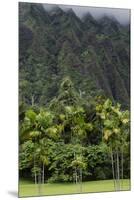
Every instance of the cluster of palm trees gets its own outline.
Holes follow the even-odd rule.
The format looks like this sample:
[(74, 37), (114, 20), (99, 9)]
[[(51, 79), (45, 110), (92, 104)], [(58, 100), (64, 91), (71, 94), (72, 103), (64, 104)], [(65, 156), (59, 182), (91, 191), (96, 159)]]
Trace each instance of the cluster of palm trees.
[(82, 186), (83, 172), (87, 166), (83, 158), (83, 154), (82, 150), (84, 146), (84, 142), (82, 142), (88, 138), (87, 133), (90, 134), (96, 127), (96, 126), (100, 127), (102, 135), (102, 140), (108, 147), (111, 158), (111, 162), (113, 178), (115, 190), (121, 190), (121, 186), (123, 186), (124, 158), (124, 153), (129, 146), (129, 111), (121, 111), (121, 104), (113, 104), (111, 100), (99, 97), (94, 102), (94, 107), (95, 107), (93, 115), (94, 116), (93, 120), (89, 120), (85, 113), (85, 110), (79, 101), (83, 99), (78, 99), (78, 94), (73, 93), (72, 83), (67, 78), (61, 85), (60, 95), (52, 101), (48, 108), (40, 108), (36, 109), (33, 107), (26, 110), (23, 118), (20, 122), (20, 170), (26, 168), (31, 168), (31, 172), (34, 179), (35, 184), (44, 184), (46, 175), (45, 170), (48, 165), (51, 164), (51, 160), (48, 158), (51, 153), (50, 148), (54, 143), (57, 143), (61, 140), (63, 140), (65, 144), (68, 143), (74, 145), (74, 155), (70, 165), (73, 169), (74, 173), (72, 175), (76, 184), (80, 183), (80, 192), (82, 192)]
[(124, 168), (123, 170), (124, 156), (124, 152), (129, 145), (129, 112), (128, 110), (124, 111), (121, 111), (121, 105), (117, 103), (117, 104), (113, 106), (112, 101), (108, 99), (102, 104), (98, 104), (96, 107), (97, 115), (101, 118), (102, 124), (103, 139), (109, 148), (109, 150), (111, 157), (112, 171), (114, 183), (115, 190), (121, 190), (121, 187), (123, 187), (123, 174)]

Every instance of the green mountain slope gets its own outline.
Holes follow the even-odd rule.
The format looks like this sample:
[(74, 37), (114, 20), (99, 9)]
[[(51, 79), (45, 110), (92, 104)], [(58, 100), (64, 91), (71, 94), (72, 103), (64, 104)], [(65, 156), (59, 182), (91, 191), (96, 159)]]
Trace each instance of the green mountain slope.
[(82, 95), (86, 97), (99, 91), (103, 91), (106, 96), (123, 104), (124, 107), (129, 106), (130, 91), (129, 90), (129, 75), (130, 65), (129, 50), (130, 46), (129, 41), (129, 26), (123, 26), (114, 19), (105, 16), (97, 21), (89, 14), (85, 15), (83, 19), (79, 19), (71, 9), (65, 12), (58, 7), (54, 7), (51, 11), (47, 12), (41, 4), (36, 4), (20, 3), (19, 7), (19, 78), (20, 100), (30, 105), (36, 103), (40, 105), (46, 104), (48, 102), (57, 94), (59, 86), (63, 77), (68, 76), (72, 79), (75, 87)]

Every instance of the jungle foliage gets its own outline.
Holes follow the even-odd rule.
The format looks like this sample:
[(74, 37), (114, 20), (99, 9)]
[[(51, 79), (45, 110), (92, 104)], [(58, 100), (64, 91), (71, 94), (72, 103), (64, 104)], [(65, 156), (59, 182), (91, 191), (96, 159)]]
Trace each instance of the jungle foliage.
[(115, 190), (121, 190), (124, 178), (130, 178), (130, 125), (129, 100), (130, 96), (129, 77), (129, 26), (123, 26), (114, 19), (105, 16), (97, 21), (88, 13), (83, 19), (79, 19), (72, 10), (64, 11), (57, 6), (48, 12), (41, 4), (30, 4), (21, 2), (19, 5), (19, 105), (19, 163), (20, 177), (33, 180), (35, 184), (45, 183), (66, 182), (71, 182), (80, 183), (80, 191), (82, 191), (82, 181), (113, 179)]
[(36, 182), (34, 184), (48, 182), (69, 182), (82, 183), (82, 181), (93, 180), (114, 179), (116, 190), (121, 190), (121, 185), (120, 180), (124, 178), (130, 178), (130, 155), (129, 147), (130, 149), (129, 130), (129, 110), (121, 110), (121, 105), (117, 103), (113, 104), (111, 100), (103, 96), (90, 97), (90, 99), (86, 100), (80, 96), (74, 88), (70, 79), (67, 76), (62, 82), (57, 97), (56, 97), (50, 101), (48, 106), (44, 107), (33, 106), (27, 107), (22, 104), (20, 107), (20, 158), (19, 162), (20, 170), (20, 177), (31, 178)]
[(19, 7), (19, 77), (20, 83), (19, 87), (20, 91), (20, 101), (22, 101), (29, 105), (36, 104), (41, 106), (47, 104), (57, 93), (62, 80), (65, 76), (69, 76), (73, 82), (76, 88), (83, 97), (87, 98), (91, 92), (95, 95), (97, 92), (103, 93), (109, 98), (118, 102), (125, 108), (129, 108), (130, 88), (130, 83), (129, 78), (130, 74), (130, 40), (129, 25), (124, 26), (114, 19), (106, 16), (102, 17), (100, 20), (96, 20), (88, 13), (80, 20), (71, 9), (65, 12), (57, 6), (50, 11), (45, 10), (45, 5), (44, 8), (41, 4), (27, 3), (20, 2)]

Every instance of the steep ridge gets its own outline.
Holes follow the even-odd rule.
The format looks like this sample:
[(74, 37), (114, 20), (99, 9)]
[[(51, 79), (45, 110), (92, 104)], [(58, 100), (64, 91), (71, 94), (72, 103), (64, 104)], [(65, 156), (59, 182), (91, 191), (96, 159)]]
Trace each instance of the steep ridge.
[(100, 20), (96, 20), (88, 13), (81, 19), (76, 16), (72, 9), (65, 12), (60, 7), (55, 7), (50, 11), (45, 10), (41, 4), (37, 4), (19, 3), (19, 65), (20, 71), (19, 75), (20, 83), (19, 87), (20, 91), (20, 100), (28, 104), (34, 101), (36, 103), (42, 105), (50, 101), (54, 95), (57, 95), (58, 88), (61, 81), (65, 76), (70, 76), (77, 90), (82, 91), (86, 98), (92, 93), (93, 95), (101, 91), (105, 93), (105, 95), (116, 101), (122, 103), (124, 107), (129, 107), (130, 89), (129, 80), (130, 64), (129, 51), (130, 53), (129, 30), (129, 25), (125, 27), (113, 18), (106, 16), (102, 17)]

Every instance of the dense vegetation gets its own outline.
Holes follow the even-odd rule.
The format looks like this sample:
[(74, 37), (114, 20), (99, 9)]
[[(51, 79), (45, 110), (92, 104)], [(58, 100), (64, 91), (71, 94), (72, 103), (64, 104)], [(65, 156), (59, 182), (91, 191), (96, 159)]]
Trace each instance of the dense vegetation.
[(101, 96), (96, 96), (96, 98), (88, 101), (80, 97), (80, 95), (74, 90), (73, 85), (69, 78), (65, 78), (61, 84), (59, 95), (50, 102), (49, 106), (40, 108), (36, 106), (29, 107), (28, 109), (21, 105), (20, 110), (20, 176), (25, 177), (34, 177), (35, 184), (42, 182), (71, 182), (82, 183), (83, 180), (90, 180), (109, 179), (113, 178), (115, 182), (115, 188), (118, 189), (121, 187), (119, 180), (125, 178), (129, 178), (130, 174), (129, 137), (129, 111), (122, 111), (119, 104), (112, 105), (112, 101)]
[(92, 16), (86, 15), (82, 21), (70, 9), (67, 13), (57, 7), (50, 12), (45, 11), (42, 5), (20, 3), (20, 21), (19, 25), (20, 41), (20, 59), (19, 64), (20, 68), (19, 87), (20, 91), (19, 126), (20, 130), (19, 167), (21, 178), (32, 179), (35, 184), (45, 183), (68, 182), (80, 183), (80, 192), (82, 192), (82, 181), (113, 179), (115, 190), (121, 190), (124, 178), (130, 178), (130, 154), (129, 111), (127, 110), (129, 107), (129, 28), (121, 26), (118, 22), (111, 18), (105, 17), (97, 22)]
[(20, 56), (19, 63), (20, 76), (19, 74), (20, 86), (20, 101), (22, 101), (29, 105), (31, 105), (35, 103), (39, 105), (45, 105), (57, 94), (59, 86), (65, 75), (70, 77), (79, 93), (86, 99), (90, 92), (94, 93), (98, 92), (103, 93), (108, 97), (121, 103), (123, 107), (128, 108), (129, 104), (130, 91), (129, 82), (129, 66), (130, 62), (129, 53), (129, 25), (123, 27), (117, 20), (105, 16), (97, 21), (88, 13), (83, 19), (78, 18), (71, 9), (65, 12), (58, 7), (53, 8), (53, 11), (47, 12), (41, 4), (37, 4), (19, 3), (19, 41), (20, 45), (19, 52)]

